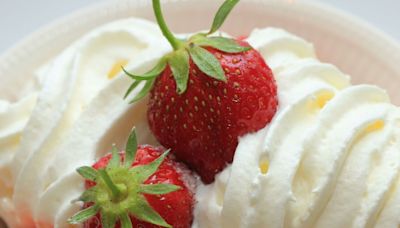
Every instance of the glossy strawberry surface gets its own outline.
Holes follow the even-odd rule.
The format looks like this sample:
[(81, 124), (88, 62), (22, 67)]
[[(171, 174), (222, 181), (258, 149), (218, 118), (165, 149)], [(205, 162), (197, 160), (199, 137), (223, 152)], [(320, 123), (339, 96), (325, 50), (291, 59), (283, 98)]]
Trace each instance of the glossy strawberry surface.
[[(178, 159), (183, 161), (191, 168), (197, 172), (205, 183), (211, 183), (217, 173), (223, 169), (227, 164), (232, 162), (239, 137), (247, 133), (254, 132), (262, 128), (271, 121), (277, 109), (278, 102), (277, 97), (277, 88), (272, 72), (258, 52), (253, 49), (235, 54), (227, 53), (209, 47), (206, 49), (217, 58), (225, 72), (226, 82), (215, 80), (204, 73), (190, 60), (189, 80), (186, 92), (179, 95), (176, 91), (176, 85), (169, 65), (157, 79), (151, 92), (148, 108), (148, 119), (151, 130), (162, 145), (167, 148), (171, 148)], [(243, 41), (236, 41), (244, 46), (249, 45)]]

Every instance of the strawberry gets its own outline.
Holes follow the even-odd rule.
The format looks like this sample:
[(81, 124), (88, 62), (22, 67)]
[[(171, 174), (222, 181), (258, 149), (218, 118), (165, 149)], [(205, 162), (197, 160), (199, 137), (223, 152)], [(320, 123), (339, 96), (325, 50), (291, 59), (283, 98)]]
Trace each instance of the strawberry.
[(132, 101), (133, 103), (150, 92), (147, 115), (150, 128), (161, 145), (172, 149), (176, 156), (199, 174), (205, 183), (211, 183), (217, 173), (223, 169), (227, 164), (232, 162), (239, 137), (247, 133), (254, 132), (262, 128), (271, 121), (277, 109), (278, 104), (276, 83), (272, 72), (265, 62), (260, 54), (243, 40), (211, 36), (221, 25), (238, 0), (226, 0), (217, 12), (212, 27), (208, 33), (195, 34), (186, 40), (177, 40), (168, 29), (162, 17), (159, 1), (153, 0), (153, 7), (159, 25), (164, 35), (171, 44), (174, 50), (160, 59), (159, 63), (151, 70), (143, 75), (135, 75), (125, 71), (134, 81), (126, 96), (137, 86), (144, 83), (142, 90)]
[(141, 145), (137, 147), (134, 130), (128, 140), (126, 151), (119, 152), (114, 148), (112, 154), (108, 154), (103, 157), (91, 167), (82, 167), (77, 170), (85, 179), (85, 191), (79, 199), (84, 202), (84, 209), (72, 217), (69, 222), (73, 224), (84, 222), (84, 227), (89, 228), (114, 227), (135, 227), (152, 228), (161, 227), (190, 228), (193, 218), (192, 211), (194, 206), (193, 189), (194, 178), (183, 164), (177, 162), (161, 147), (155, 147), (148, 145)]
[(247, 133), (252, 132), (264, 127), (272, 118), (276, 110), (277, 102), (275, 98), (276, 89), (271, 72), (257, 52), (251, 50), (238, 54), (229, 54), (221, 52), (215, 49), (209, 48), (210, 53), (216, 56), (225, 70), (226, 82), (220, 82), (207, 76), (191, 61), (190, 66), (191, 70), (189, 75), (190, 85), (186, 92), (180, 95), (174, 91), (175, 83), (171, 75), (170, 66), (158, 77), (150, 94), (150, 100), (148, 108), (148, 118), (151, 129), (161, 144), (174, 150), (177, 157), (187, 163), (189, 167), (193, 167), (200, 175), (205, 183), (213, 182), (214, 175), (232, 161), (238, 141), (238, 137)]

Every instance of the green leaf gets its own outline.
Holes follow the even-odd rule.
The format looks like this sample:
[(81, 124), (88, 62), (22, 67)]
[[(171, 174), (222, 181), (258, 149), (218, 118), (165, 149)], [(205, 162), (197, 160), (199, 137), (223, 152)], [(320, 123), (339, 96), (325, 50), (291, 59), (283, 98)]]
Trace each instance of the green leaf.
[(124, 162), (125, 167), (130, 168), (135, 159), (137, 150), (137, 138), (135, 130), (135, 126), (131, 131), (131, 132), (128, 139), (125, 150), (126, 151), (125, 160), (125, 164)]
[(126, 75), (135, 80), (148, 80), (156, 77), (161, 74), (161, 72), (165, 69), (166, 65), (166, 62), (164, 58), (162, 58), (151, 70), (142, 75), (135, 75), (129, 72), (124, 68), (122, 66), (122, 68)]
[(221, 26), (225, 20), (226, 18), (233, 8), (239, 1), (240, 0), (226, 0), (221, 6), (217, 12), (214, 18), (214, 20), (210, 30), (207, 34), (211, 34), (218, 30)]
[(120, 216), (121, 224), (121, 228), (132, 228), (132, 223), (128, 214), (129, 213), (124, 213), (124, 214)]
[(120, 157), (118, 148), (113, 143), (111, 154), (112, 152), (112, 157), (110, 161), (107, 166), (107, 168), (114, 168), (119, 166), (120, 162)]
[(200, 46), (209, 46), (227, 53), (238, 53), (246, 51), (251, 49), (251, 47), (247, 46), (242, 46), (235, 41), (234, 39), (222, 37), (204, 37), (206, 38), (196, 40), (195, 43), (196, 44)]
[(146, 165), (136, 166), (131, 169), (130, 172), (134, 172), (137, 176), (140, 183), (144, 182), (146, 180), (157, 171), (159, 167), (164, 160), (165, 158), (168, 154), (170, 150), (168, 150), (165, 152), (159, 157), (150, 163)]
[(166, 194), (169, 193), (174, 192), (181, 189), (181, 187), (176, 185), (168, 184), (151, 184), (147, 185), (144, 185), (140, 186), (140, 190), (138, 190), (142, 193), (156, 195)]
[(139, 198), (135, 207), (130, 208), (130, 212), (138, 219), (152, 224), (170, 228), (172, 228), (172, 226), (167, 223), (156, 211), (152, 208), (144, 197), (140, 197), (142, 198)]
[(182, 50), (175, 51), (170, 57), (168, 61), (169, 64), (174, 78), (177, 86), (177, 91), (180, 95), (186, 91), (189, 75), (189, 56), (186, 50), (182, 48)]
[(155, 65), (156, 66), (146, 73), (142, 75), (136, 75), (129, 73), (126, 69), (122, 68), (125, 73), (126, 74), (130, 77), (135, 80), (128, 89), (124, 96), (124, 99), (128, 98), (127, 97), (141, 82), (146, 81), (144, 88), (141, 91), (130, 103), (133, 103), (142, 98), (148, 93), (152, 86), (155, 79), (158, 75), (162, 73), (166, 66), (166, 62), (165, 58), (163, 58)]
[(79, 212), (70, 218), (68, 219), (68, 223), (73, 224), (78, 224), (83, 222), (89, 219), (97, 214), (99, 210), (99, 207), (95, 205), (90, 207), (89, 207)]
[(142, 81), (138, 80), (137, 80), (133, 82), (126, 92), (124, 96), (124, 99), (126, 99), (129, 95)]
[(194, 62), (199, 68), (200, 70), (209, 76), (218, 80), (225, 81), (226, 81), (225, 75), (220, 63), (215, 56), (203, 48), (195, 45), (189, 49), (190, 51), (191, 56)]
[(95, 181), (95, 180), (97, 176), (97, 170), (96, 170), (93, 168), (89, 166), (85, 166), (78, 168), (77, 171), (83, 178), (90, 180)]
[(95, 185), (94, 187), (93, 187), (89, 189), (84, 191), (80, 197), (79, 200), (85, 202), (94, 202), (96, 198), (96, 193), (97, 189)]
[(151, 80), (146, 81), (144, 86), (140, 92), (129, 102), (132, 103), (133, 103), (141, 99), (148, 94), (148, 93), (151, 89), (154, 83), (155, 79), (151, 79)]
[(105, 212), (101, 211), (101, 224), (103, 228), (114, 228), (116, 223), (117, 219), (115, 215), (110, 213), (109, 214), (107, 213), (103, 213)]

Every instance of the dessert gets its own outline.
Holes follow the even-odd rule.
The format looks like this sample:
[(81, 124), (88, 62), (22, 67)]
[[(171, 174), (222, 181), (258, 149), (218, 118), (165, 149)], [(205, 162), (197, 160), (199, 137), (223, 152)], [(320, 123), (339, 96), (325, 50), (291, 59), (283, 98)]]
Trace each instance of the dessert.
[[(318, 62), (311, 44), (281, 29), (266, 28), (254, 30), (246, 40), (254, 49), (259, 51), (272, 71), (276, 80), (279, 104), (277, 112), (271, 122), (263, 129), (240, 137), (232, 164), (217, 175), (214, 182), (208, 185), (199, 184), (195, 194), (197, 203), (194, 213), (194, 227), (397, 227), (400, 222), (399, 154), (400, 133), (400, 108), (392, 106), (385, 91), (375, 86), (363, 85), (351, 86), (349, 77), (332, 65)], [(111, 23), (96, 29), (68, 48), (38, 73), (39, 88), (18, 103), (10, 105), (1, 103), (1, 120), (11, 123), (1, 128), (1, 141), (8, 142), (0, 146), (0, 217), (4, 218), (10, 227), (68, 227), (67, 220), (80, 210), (81, 205), (71, 202), (84, 192), (84, 181), (75, 171), (77, 167), (90, 165), (110, 149), (111, 143), (121, 144), (133, 125), (137, 127), (139, 143), (157, 145), (146, 120), (146, 98), (130, 105), (120, 97), (126, 90), (130, 81), (118, 67), (124, 65), (128, 72), (144, 73), (157, 64), (159, 58), (172, 50), (155, 24), (139, 19), (129, 19)], [(133, 89), (129, 98), (133, 98), (141, 92), (142, 86)], [(22, 134), (21, 141), (9, 140)]]

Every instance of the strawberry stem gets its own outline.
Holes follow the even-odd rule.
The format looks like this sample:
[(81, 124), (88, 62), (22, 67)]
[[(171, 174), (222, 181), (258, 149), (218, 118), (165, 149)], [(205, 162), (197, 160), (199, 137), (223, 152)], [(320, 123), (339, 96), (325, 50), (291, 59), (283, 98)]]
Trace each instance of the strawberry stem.
[(104, 181), (107, 187), (108, 187), (112, 194), (112, 198), (115, 200), (117, 200), (119, 199), (121, 195), (121, 191), (119, 189), (113, 182), (105, 169), (100, 169), (102, 170), (98, 170), (98, 171), (100, 175)]
[(152, 0), (154, 13), (155, 13), (156, 19), (161, 30), (163, 34), (169, 42), (173, 48), (175, 50), (179, 49), (180, 45), (181, 42), (177, 39), (175, 37), (170, 30), (169, 30), (163, 17), (162, 10), (161, 12), (160, 0)]

